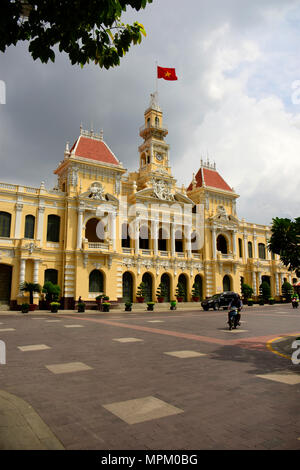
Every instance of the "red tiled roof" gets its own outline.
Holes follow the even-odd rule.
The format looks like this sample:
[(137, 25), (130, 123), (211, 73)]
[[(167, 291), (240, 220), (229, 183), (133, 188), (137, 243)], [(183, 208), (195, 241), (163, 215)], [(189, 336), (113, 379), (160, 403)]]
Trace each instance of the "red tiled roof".
[[(195, 177), (196, 181), (196, 187), (208, 186), (214, 188), (232, 192), (232, 189), (225, 181), (220, 175), (217, 171), (210, 169), (201, 167)], [(192, 190), (192, 183), (188, 186), (188, 191)]]
[(75, 156), (83, 158), (91, 159), (96, 161), (110, 164), (119, 165), (119, 162), (115, 156), (111, 151), (104, 141), (97, 139), (86, 137), (81, 135), (74, 144), (70, 151), (70, 152), (74, 151)]

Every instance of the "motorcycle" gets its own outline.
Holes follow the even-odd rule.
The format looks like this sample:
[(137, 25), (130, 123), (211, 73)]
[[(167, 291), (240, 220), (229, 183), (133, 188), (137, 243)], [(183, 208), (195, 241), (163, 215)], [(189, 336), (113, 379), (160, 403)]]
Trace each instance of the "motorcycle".
[(292, 304), (293, 308), (298, 308), (299, 303), (298, 299), (294, 297), (293, 299), (292, 297)]
[(236, 307), (232, 307), (230, 311), (229, 312), (229, 318), (228, 322), (229, 326), (229, 330), (236, 329), (236, 328), (239, 324), (239, 309)]

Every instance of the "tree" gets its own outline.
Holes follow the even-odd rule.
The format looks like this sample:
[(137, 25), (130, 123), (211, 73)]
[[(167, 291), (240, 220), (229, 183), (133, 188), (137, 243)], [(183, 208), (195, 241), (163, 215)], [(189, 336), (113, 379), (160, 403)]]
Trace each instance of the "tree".
[(124, 56), (132, 44), (141, 43), (142, 35), (147, 36), (142, 24), (135, 22), (131, 24), (125, 24), (121, 22), (121, 16), (128, 6), (138, 11), (146, 7), (147, 3), (152, 3), (152, 0), (63, 0), (1, 0), (0, 31), (0, 51), (4, 52), (8, 46), (15, 45), (20, 41), (29, 41), (29, 50), (34, 60), (39, 59), (44, 63), (55, 60), (54, 46), (58, 44), (58, 49), (67, 53), (72, 64), (79, 64), (83, 66), (91, 61), (107, 69), (120, 64), (120, 58)]
[(41, 291), (41, 286), (37, 283), (28, 282), (24, 281), (20, 286), (20, 290), (23, 292), (28, 292), (30, 297), (29, 302), (32, 306), (33, 302), (33, 293), (40, 293)]
[(46, 301), (50, 303), (53, 301), (57, 301), (59, 297), (61, 291), (60, 287), (56, 284), (54, 284), (50, 281), (46, 281), (44, 284), (43, 288), (43, 292), (46, 293)]
[(300, 216), (293, 221), (287, 218), (274, 218), (271, 230), (272, 234), (268, 244), (269, 251), (279, 255), (282, 262), (288, 269), (290, 271), (295, 271), (298, 277), (300, 277)]

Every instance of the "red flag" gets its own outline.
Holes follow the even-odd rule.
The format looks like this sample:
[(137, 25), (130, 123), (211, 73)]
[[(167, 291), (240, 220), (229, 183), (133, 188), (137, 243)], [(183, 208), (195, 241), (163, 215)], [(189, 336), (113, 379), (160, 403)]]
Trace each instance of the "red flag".
[(157, 66), (157, 77), (158, 79), (162, 78), (166, 80), (172, 80), (170, 81), (176, 80), (178, 79), (176, 75), (175, 68), (165, 68)]

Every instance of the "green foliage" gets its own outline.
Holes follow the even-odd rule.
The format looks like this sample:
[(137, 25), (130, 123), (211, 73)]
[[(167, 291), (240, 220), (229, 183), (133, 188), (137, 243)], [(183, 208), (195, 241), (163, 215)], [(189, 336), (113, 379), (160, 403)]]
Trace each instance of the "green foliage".
[(46, 293), (46, 300), (49, 302), (57, 301), (59, 297), (61, 291), (60, 287), (56, 284), (54, 284), (50, 281), (48, 281), (44, 283), (43, 289), (43, 293)]
[(22, 283), (21, 282), (20, 289), (23, 292), (28, 292), (30, 297), (30, 304), (33, 304), (33, 293), (40, 293), (42, 289), (40, 285), (38, 283), (26, 282), (26, 281)]
[(192, 295), (193, 297), (197, 297), (201, 298), (202, 295), (201, 288), (200, 284), (196, 282), (195, 281), (192, 287)]
[(296, 271), (297, 276), (300, 277), (300, 216), (293, 221), (287, 218), (274, 218), (271, 230), (272, 234), (268, 244), (268, 249), (274, 253), (279, 255), (282, 262), (291, 271)]
[(185, 298), (185, 294), (186, 294), (184, 286), (182, 283), (178, 283), (176, 289), (176, 297), (179, 298), (177, 297), (181, 298)]
[(77, 64), (83, 66), (91, 61), (98, 65), (107, 69), (120, 65), (120, 58), (124, 56), (132, 44), (139, 44), (146, 33), (143, 25), (137, 22), (130, 24), (121, 23), (121, 16), (128, 6), (138, 11), (153, 0), (63, 0), (30, 0), (26, 2), (19, 0), (1, 0), (0, 31), (0, 51), (4, 52), (8, 46), (15, 45), (20, 41), (29, 41), (29, 50), (34, 60), (39, 59), (44, 63), (55, 60), (54, 46), (58, 46), (58, 50), (67, 54), (72, 64)]
[(243, 296), (245, 300), (249, 299), (252, 295), (253, 294), (253, 290), (252, 287), (245, 283), (243, 283), (241, 288)]
[(165, 298), (167, 295), (167, 291), (166, 286), (162, 283), (160, 283), (158, 287), (156, 293), (156, 295), (159, 299), (159, 297)]
[(136, 296), (139, 297), (145, 297), (146, 291), (146, 287), (144, 282), (141, 282), (137, 289), (137, 293)]
[(291, 297), (293, 293), (294, 292), (293, 287), (289, 282), (285, 281), (282, 286), (282, 293), (287, 300), (290, 301)]
[(269, 297), (270, 297), (271, 291), (270, 286), (268, 282), (264, 281), (260, 286), (259, 288), (261, 297), (264, 301), (268, 301)]

